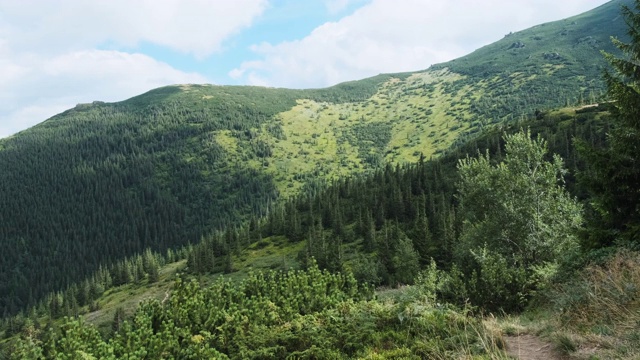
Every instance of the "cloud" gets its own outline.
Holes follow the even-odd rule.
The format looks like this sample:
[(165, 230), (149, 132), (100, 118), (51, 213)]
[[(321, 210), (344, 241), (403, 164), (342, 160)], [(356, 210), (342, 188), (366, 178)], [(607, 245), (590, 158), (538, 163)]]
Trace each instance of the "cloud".
[(36, 49), (40, 52), (60, 52), (60, 50), (75, 50), (94, 47), (101, 44), (114, 44), (120, 46), (134, 47), (144, 41), (203, 58), (220, 49), (224, 40), (250, 25), (267, 8), (267, 0), (236, 0), (232, 1), (220, 0), (138, 0), (134, 1), (122, 0), (96, 1), (71, 0), (51, 1), (20, 0), (9, 0), (0, 5), (0, 34), (0, 38), (11, 39), (16, 48), (29, 50)]
[(267, 8), (267, 0), (138, 0), (134, 1), (122, 0), (95, 1), (73, 0), (46, 1), (30, 0), (1, 0), (0, 5), (0, 138), (39, 122), (78, 103), (95, 100), (112, 101), (122, 100), (153, 88), (174, 83), (209, 82), (204, 76), (178, 70), (167, 64), (140, 53), (140, 45), (149, 44), (202, 59), (224, 49), (225, 40), (248, 27)]
[(349, 7), (349, 5), (358, 1), (363, 1), (361, 0), (324, 0), (324, 4), (327, 10), (330, 14), (335, 14), (339, 13)]
[[(4, 79), (13, 74), (20, 73), (16, 79), (0, 82), (0, 113), (2, 117), (0, 124), (0, 138), (4, 137), (37, 123), (76, 104), (95, 100), (108, 101), (119, 101), (139, 94), (150, 89), (169, 84), (182, 83), (204, 83), (207, 79), (199, 74), (182, 72), (143, 54), (132, 54), (115, 51), (93, 50), (84, 50), (64, 54), (50, 58), (31, 57), (27, 56), (18, 58), (20, 65), (10, 63), (6, 67), (0, 67), (0, 79)], [(25, 69), (21, 72), (6, 69), (11, 67)]]
[[(559, 2), (555, 0), (488, 0), (484, 1), (466, 0), (446, 1), (424, 0), (375, 0), (338, 21), (323, 24), (303, 39), (275, 44), (263, 43), (254, 45), (250, 48), (258, 58), (245, 62), (230, 72), (230, 76), (248, 83), (300, 88), (328, 86), (339, 82), (361, 78), (381, 73), (409, 71), (424, 69), (433, 64), (453, 59), (499, 39), (510, 31), (517, 31), (541, 23), (568, 17), (602, 4), (604, 0), (576, 0)], [(327, 6), (341, 6), (346, 1), (336, 0), (327, 0)]]

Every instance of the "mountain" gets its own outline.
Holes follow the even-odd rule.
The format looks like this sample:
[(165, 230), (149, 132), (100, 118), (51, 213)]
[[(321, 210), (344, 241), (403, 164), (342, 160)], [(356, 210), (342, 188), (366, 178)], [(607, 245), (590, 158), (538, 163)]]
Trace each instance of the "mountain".
[(522, 31), (507, 34), (503, 39), (479, 49), (468, 55), (444, 64), (437, 65), (431, 68), (447, 68), (452, 72), (464, 75), (467, 80), (460, 83), (471, 87), (471, 92), (482, 94), (483, 101), (479, 101), (470, 107), (471, 112), (479, 118), (503, 120), (505, 116), (513, 118), (523, 114), (531, 114), (536, 109), (549, 109), (563, 104), (592, 103), (601, 97), (604, 89), (601, 79), (603, 70), (609, 66), (600, 55), (601, 50), (616, 54), (619, 52), (613, 45), (610, 38), (614, 36), (626, 41), (626, 25), (620, 14), (621, 5), (631, 6), (633, 2), (628, 0), (615, 0), (580, 15), (554, 22), (538, 25)]
[(12, 314), (35, 302), (45, 294), (83, 279), (102, 267), (148, 248), (162, 252), (197, 242), (212, 231), (265, 215), (280, 199), (346, 175), (370, 171), (387, 163), (416, 162), (422, 154), (429, 158), (482, 133), (485, 129), (524, 118), (539, 110), (599, 100), (603, 89), (600, 72), (606, 67), (599, 50), (614, 52), (608, 36), (624, 36), (625, 24), (619, 16), (619, 5), (630, 1), (613, 1), (584, 14), (514, 33), (465, 57), (415, 73), (389, 74), (321, 89), (298, 90), (204, 85), (177, 85), (160, 88), (122, 102), (82, 104), (0, 142), (0, 241), (4, 247), (0, 258), (0, 313)]

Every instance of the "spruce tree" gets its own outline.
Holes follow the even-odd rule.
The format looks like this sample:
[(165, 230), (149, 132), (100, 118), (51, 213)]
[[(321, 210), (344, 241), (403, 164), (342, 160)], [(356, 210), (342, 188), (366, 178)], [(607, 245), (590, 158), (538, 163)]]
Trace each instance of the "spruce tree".
[(627, 6), (622, 6), (622, 14), (628, 26), (629, 43), (612, 37), (612, 42), (623, 54), (619, 57), (603, 52), (604, 56), (612, 66), (612, 70), (604, 72), (604, 79), (606, 83), (612, 112), (610, 130), (607, 134), (607, 140), (604, 149), (587, 146), (585, 142), (578, 142), (578, 148), (588, 167), (582, 174), (582, 180), (590, 192), (591, 198), (589, 204), (588, 225), (585, 237), (587, 248), (595, 248), (612, 245), (618, 242), (636, 246), (640, 245), (640, 0), (636, 0), (633, 9)]

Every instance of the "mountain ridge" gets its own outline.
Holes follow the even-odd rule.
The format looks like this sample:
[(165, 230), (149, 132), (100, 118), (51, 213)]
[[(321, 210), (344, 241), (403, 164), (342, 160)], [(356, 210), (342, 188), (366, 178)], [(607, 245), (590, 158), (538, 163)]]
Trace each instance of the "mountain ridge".
[[(51, 291), (58, 290), (89, 275), (99, 267), (149, 248), (160, 251), (195, 243), (212, 231), (264, 216), (275, 203), (313, 185), (372, 170), (387, 163), (415, 162), (423, 156), (436, 156), (490, 128), (530, 116), (536, 111), (600, 97), (599, 67), (587, 64), (605, 64), (598, 49), (612, 47), (602, 40), (609, 29), (594, 25), (599, 34), (581, 34), (597, 39), (593, 48), (589, 39), (562, 52), (539, 48), (529, 64), (514, 60), (533, 47), (526, 41), (507, 39), (496, 45), (501, 52), (493, 52), (491, 45), (458, 60), (413, 73), (384, 74), (323, 89), (304, 90), (234, 86), (186, 85), (162, 87), (117, 103), (96, 102), (79, 105), (0, 142), (0, 216), (3, 220), (0, 236), (7, 250), (0, 255), (0, 294), (0, 311), (13, 314)], [(617, 0), (579, 16), (599, 24), (612, 18), (615, 6), (624, 2)], [(578, 30), (562, 35), (564, 20), (540, 26), (555, 36), (573, 36)], [(533, 36), (541, 30), (535, 27), (515, 34)], [(519, 72), (494, 65), (526, 66)], [(526, 46), (503, 49), (521, 41)], [(545, 57), (543, 53), (559, 53), (560, 60), (553, 55)], [(24, 288), (23, 283), (32, 283), (34, 288)], [(555, 40), (552, 35), (537, 41)], [(573, 53), (573, 60), (562, 57)], [(478, 66), (467, 65), (472, 59)]]

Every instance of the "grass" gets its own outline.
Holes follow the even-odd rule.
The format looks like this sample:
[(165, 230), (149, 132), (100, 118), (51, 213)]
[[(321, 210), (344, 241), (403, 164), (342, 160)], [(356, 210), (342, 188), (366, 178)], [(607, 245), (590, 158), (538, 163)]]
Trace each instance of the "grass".
[(574, 359), (619, 359), (628, 360), (640, 358), (640, 299), (638, 295), (640, 288), (640, 253), (628, 252), (620, 252), (612, 257), (603, 264), (590, 266), (575, 276), (573, 280), (557, 286), (546, 295), (546, 302), (539, 305), (520, 315), (499, 317), (488, 316), (483, 323), (488, 329), (506, 336), (515, 336), (525, 334), (535, 335), (551, 344), (561, 353)]
[[(469, 109), (472, 100), (480, 96), (474, 88), (467, 86), (454, 95), (446, 91), (446, 85), (464, 78), (443, 69), (413, 74), (403, 79), (392, 78), (382, 84), (376, 93), (365, 101), (336, 103), (322, 102), (311, 99), (299, 99), (294, 107), (279, 113), (267, 121), (258, 129), (255, 141), (261, 141), (269, 145), (273, 153), (269, 159), (245, 159), (245, 164), (262, 170), (272, 175), (280, 194), (287, 196), (295, 195), (310, 178), (331, 180), (366, 171), (379, 165), (370, 161), (371, 157), (379, 157), (381, 161), (394, 163), (415, 162), (422, 153), (428, 157), (447, 149), (466, 131), (471, 128), (471, 113)], [(231, 132), (216, 134), (219, 144), (235, 157), (239, 148), (248, 147), (238, 138), (233, 140)], [(278, 138), (267, 129), (279, 125), (284, 135)], [(458, 103), (454, 108), (450, 103)], [(388, 128), (389, 136), (384, 133)], [(470, 97), (466, 101), (463, 96)]]
[(84, 319), (88, 322), (96, 325), (104, 332), (109, 331), (112, 319), (117, 308), (120, 307), (124, 308), (127, 315), (132, 315), (139, 303), (146, 299), (156, 299), (163, 300), (171, 290), (175, 276), (179, 272), (186, 266), (186, 261), (182, 260), (177, 262), (168, 264), (162, 267), (159, 274), (159, 281), (155, 283), (127, 284), (107, 290), (97, 301), (99, 305), (99, 309), (92, 312), (88, 312), (84, 315)]
[[(186, 266), (186, 260), (181, 260), (173, 263), (167, 264), (160, 269), (159, 282), (149, 284), (145, 282), (137, 284), (127, 284), (107, 290), (97, 301), (99, 309), (90, 313), (87, 307), (79, 310), (87, 322), (95, 325), (104, 333), (108, 333), (116, 310), (120, 307), (124, 308), (126, 315), (132, 315), (140, 302), (146, 299), (157, 299), (162, 301), (170, 294), (176, 275), (182, 272)], [(198, 276), (199, 282), (205, 286), (211, 283), (221, 276), (233, 281), (244, 279), (252, 271), (297, 269), (299, 265), (296, 259), (298, 253), (304, 246), (303, 242), (291, 244), (283, 237), (278, 236), (266, 238), (253, 244), (239, 255), (233, 257), (233, 265), (234, 271), (228, 274), (220, 272)]]
[(578, 345), (573, 338), (569, 335), (561, 333), (555, 337), (554, 341), (556, 348), (564, 354), (569, 355), (576, 352), (578, 348)]
[(304, 246), (304, 242), (300, 242), (293, 244), (289, 243), (287, 239), (281, 236), (274, 236), (262, 240), (253, 244), (239, 256), (234, 257), (234, 267), (237, 271), (233, 273), (234, 278), (243, 277), (250, 271), (259, 270), (279, 270), (298, 269), (299, 265), (296, 259), (299, 252)]

